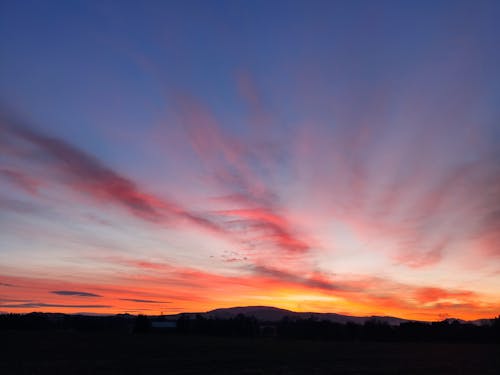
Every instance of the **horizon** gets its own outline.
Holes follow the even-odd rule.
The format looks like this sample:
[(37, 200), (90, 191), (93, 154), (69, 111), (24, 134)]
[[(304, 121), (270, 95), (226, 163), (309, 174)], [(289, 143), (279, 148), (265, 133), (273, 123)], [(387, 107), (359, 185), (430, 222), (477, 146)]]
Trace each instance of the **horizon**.
[(170, 314), (243, 306), (270, 306), (297, 312), (333, 313), (354, 316), (389, 316), (422, 321), (493, 319), (500, 315), (500, 35), (500, 3), (493, 1), (350, 2), (346, 1), (192, 1), (188, 2), (80, 1), (39, 1), (5, 2), (0, 6), (0, 225), (0, 310), (9, 313), (86, 311), (90, 314)]
[[(454, 320), (460, 320), (466, 323), (469, 323), (477, 321), (488, 320), (492, 321), (499, 318), (496, 316), (489, 318), (484, 318), (469, 320), (465, 320), (450, 316), (439, 320), (423, 320), (407, 319), (399, 316), (381, 315), (352, 315), (340, 313), (332, 311), (317, 312), (315, 311), (297, 311), (275, 307), (270, 305), (266, 306), (255, 305), (253, 306), (236, 306), (225, 308), (215, 308), (204, 311), (185, 311), (177, 313), (165, 314), (161, 311), (160, 314), (136, 313), (131, 313), (126, 311), (118, 313), (81, 312), (73, 312), (69, 313), (53, 311), (33, 311), (20, 313), (12, 312), (0, 311), (0, 315), (17, 314), (25, 315), (34, 314), (51, 314), (76, 315), (94, 317), (107, 317), (121, 315), (137, 316), (141, 315), (149, 317), (170, 317), (183, 315), (202, 314), (208, 314), (220, 310), (251, 309), (259, 308), (284, 311), (283, 313), (329, 315), (336, 315), (347, 318), (385, 318), (394, 319), (411, 322), (432, 323)], [(245, 313), (242, 314), (250, 317), (254, 315)], [(229, 318), (218, 318), (223, 320)], [(208, 319), (213, 318), (209, 315)]]

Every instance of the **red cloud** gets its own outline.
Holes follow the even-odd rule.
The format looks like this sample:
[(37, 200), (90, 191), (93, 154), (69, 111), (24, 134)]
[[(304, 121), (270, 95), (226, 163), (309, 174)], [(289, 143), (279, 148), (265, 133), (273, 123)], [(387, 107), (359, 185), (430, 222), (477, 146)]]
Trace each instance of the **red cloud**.
[[(207, 218), (190, 211), (175, 202), (167, 200), (141, 190), (135, 182), (106, 166), (92, 156), (60, 139), (48, 136), (25, 126), (12, 124), (5, 128), (8, 135), (23, 141), (43, 154), (45, 162), (50, 162), (53, 170), (73, 189), (87, 194), (101, 203), (114, 204), (125, 208), (134, 215), (142, 219), (154, 222), (164, 222), (173, 217), (210, 230), (221, 232), (222, 228)], [(23, 183), (26, 187), (33, 188), (31, 184), (26, 186), (26, 179), (10, 172), (8, 177), (15, 178), (17, 183)], [(37, 159), (32, 162), (39, 162)]]
[(455, 299), (460, 300), (465, 302), (469, 302), (477, 297), (476, 294), (470, 291), (459, 291), (447, 290), (439, 288), (433, 287), (426, 287), (424, 288), (417, 288), (414, 293), (415, 299), (420, 303), (438, 302), (439, 300), (446, 299)]
[[(270, 303), (259, 299), (264, 289), (267, 296), (275, 296), (271, 304), (280, 307), (291, 307), (280, 296), (292, 296), (315, 295), (336, 297), (342, 301), (343, 310), (339, 312), (339, 306), (311, 303), (323, 311), (365, 314), (386, 314), (417, 319), (433, 320), (450, 310), (452, 316), (465, 319), (493, 317), (498, 310), (499, 301), (487, 301), (481, 296), (469, 291), (448, 290), (443, 288), (429, 287), (424, 288), (395, 282), (388, 279), (365, 277), (328, 276), (322, 273), (300, 274), (262, 266), (250, 268), (252, 272), (239, 275), (223, 275), (168, 263), (157, 263), (140, 259), (119, 257), (102, 260), (116, 264), (121, 264), (138, 269), (137, 273), (129, 271), (115, 275), (112, 279), (88, 282), (68, 282), (64, 280), (2, 276), (2, 283), (17, 286), (3, 288), (0, 306), (7, 309), (14, 304), (26, 304), (15, 308), (31, 312), (34, 308), (49, 309), (58, 305), (68, 309), (79, 308), (75, 303), (78, 296), (66, 295), (55, 295), (51, 292), (64, 283), (67, 290), (82, 290), (99, 296), (99, 305), (110, 306), (106, 311), (119, 312), (137, 309), (137, 301), (166, 301), (169, 305), (169, 311), (206, 311), (212, 307), (229, 306), (235, 303), (241, 304)], [(162, 311), (164, 307), (155, 305), (155, 309)]]
[(306, 252), (310, 248), (309, 244), (297, 236), (293, 234), (290, 223), (283, 217), (265, 208), (253, 208), (249, 209), (235, 209), (216, 212), (221, 216), (233, 219), (228, 223), (229, 227), (238, 228), (242, 231), (249, 231), (253, 233), (257, 241), (267, 242), (277, 245), (280, 249), (294, 253), (297, 252), (301, 253)]
[[(273, 206), (266, 208), (240, 208), (233, 210), (213, 212), (209, 215), (193, 212), (174, 202), (143, 191), (135, 182), (106, 166), (90, 155), (60, 139), (48, 136), (25, 126), (12, 125), (7, 128), (9, 135), (23, 141), (45, 155), (44, 162), (50, 162), (52, 168), (72, 189), (82, 192), (103, 203), (118, 205), (125, 208), (134, 215), (142, 219), (158, 223), (168, 222), (172, 218), (189, 223), (240, 241), (250, 241), (258, 245), (267, 244), (289, 252), (306, 252), (309, 248), (308, 243), (294, 234), (288, 221), (276, 213)], [(258, 194), (266, 192), (263, 185), (250, 183), (250, 167), (240, 160), (242, 150), (235, 146), (228, 146), (228, 143), (216, 137), (216, 146), (221, 148), (228, 162), (237, 169), (237, 188), (242, 188), (242, 194), (250, 201), (264, 203)], [(209, 135), (199, 138), (199, 148), (203, 153), (212, 152), (205, 142)], [(245, 233), (249, 231), (253, 233), (250, 239)], [(226, 220), (232, 218), (237, 220)]]
[(178, 99), (181, 117), (192, 145), (218, 189), (226, 191), (223, 202), (232, 206), (230, 209), (217, 211), (215, 213), (226, 228), (238, 238), (242, 239), (253, 248), (260, 247), (276, 249), (291, 253), (306, 253), (311, 246), (308, 239), (298, 235), (289, 220), (280, 213), (279, 204), (276, 193), (269, 188), (269, 184), (266, 180), (269, 166), (276, 162), (277, 155), (272, 153), (270, 148), (262, 148), (259, 142), (243, 141), (224, 132), (217, 120), (208, 110), (192, 99), (184, 97)]

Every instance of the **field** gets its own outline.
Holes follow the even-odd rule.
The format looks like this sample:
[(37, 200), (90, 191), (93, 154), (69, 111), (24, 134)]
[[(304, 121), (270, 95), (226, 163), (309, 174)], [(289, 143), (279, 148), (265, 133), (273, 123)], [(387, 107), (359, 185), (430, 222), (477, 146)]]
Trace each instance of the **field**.
[(465, 343), (387, 343), (365, 342), (330, 342), (260, 338), (253, 339), (166, 335), (147, 335), (35, 331), (27, 332), (4, 331), (0, 333), (0, 374), (111, 374), (293, 374), (482, 374), (498, 374), (500, 370), (500, 345)]

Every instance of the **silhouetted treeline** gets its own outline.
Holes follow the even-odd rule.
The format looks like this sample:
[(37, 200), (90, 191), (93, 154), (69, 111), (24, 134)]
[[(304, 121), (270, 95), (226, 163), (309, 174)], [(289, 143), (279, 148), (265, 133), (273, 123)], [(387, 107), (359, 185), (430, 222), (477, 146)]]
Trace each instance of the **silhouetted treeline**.
[(281, 321), (272, 323), (260, 322), (252, 317), (247, 317), (241, 314), (231, 319), (224, 319), (208, 318), (198, 315), (193, 319), (186, 316), (181, 317), (177, 322), (177, 332), (185, 334), (195, 334), (221, 336), (239, 336), (243, 337), (270, 336), (293, 339), (309, 339), (328, 340), (399, 341), (491, 341), (500, 342), (500, 317), (493, 320), (491, 325), (477, 325), (455, 321), (446, 321), (429, 323), (419, 322), (407, 322), (393, 326), (377, 320), (370, 320), (362, 324), (348, 323), (344, 324), (312, 318), (306, 319), (292, 319), (285, 317)]
[(312, 319), (292, 320), (285, 318), (278, 325), (278, 336), (288, 338), (320, 339), (327, 340), (355, 340), (378, 341), (496, 341), (500, 342), (500, 318), (495, 319), (492, 325), (477, 325), (455, 321), (451, 322), (447, 321), (429, 323), (419, 322), (406, 322), (392, 326), (384, 322), (374, 320), (370, 320), (362, 324), (349, 323), (343, 324)]
[(344, 324), (312, 318), (306, 319), (283, 318), (280, 322), (261, 322), (256, 319), (241, 314), (229, 319), (207, 318), (200, 314), (193, 317), (182, 315), (176, 322), (176, 326), (165, 330), (157, 330), (152, 322), (159, 319), (142, 315), (136, 317), (128, 315), (105, 316), (107, 317), (57, 314), (32, 313), (28, 314), (0, 314), (0, 330), (65, 330), (109, 332), (114, 331), (137, 333), (165, 332), (184, 335), (202, 335), (228, 337), (276, 337), (286, 339), (303, 339), (349, 341), (355, 340), (362, 341), (453, 341), (500, 342), (500, 317), (492, 320), (490, 325), (477, 325), (455, 321), (446, 321), (429, 323), (419, 322), (407, 322), (393, 326), (377, 320), (370, 320), (362, 324), (348, 323)]
[(0, 330), (65, 330), (88, 331), (122, 331), (129, 330), (134, 321), (134, 317), (114, 316), (96, 316), (74, 315), (57, 314), (35, 313), (27, 314), (0, 314)]

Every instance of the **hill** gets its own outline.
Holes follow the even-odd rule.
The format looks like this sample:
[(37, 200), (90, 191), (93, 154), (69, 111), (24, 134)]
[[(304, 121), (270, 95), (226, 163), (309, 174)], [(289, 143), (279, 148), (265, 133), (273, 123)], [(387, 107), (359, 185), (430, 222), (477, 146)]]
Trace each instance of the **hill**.
[(304, 319), (313, 318), (319, 320), (325, 320), (344, 324), (349, 322), (353, 323), (362, 324), (368, 320), (376, 319), (377, 320), (392, 325), (398, 325), (409, 320), (386, 316), (371, 316), (361, 317), (337, 314), (333, 313), (303, 312), (296, 312), (284, 309), (266, 306), (246, 306), (244, 307), (220, 308), (201, 314), (206, 317), (210, 318), (229, 319), (241, 314), (254, 317), (258, 320), (263, 321), (275, 322), (287, 317), (294, 319)]

